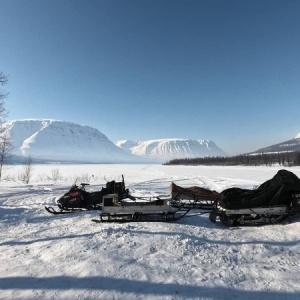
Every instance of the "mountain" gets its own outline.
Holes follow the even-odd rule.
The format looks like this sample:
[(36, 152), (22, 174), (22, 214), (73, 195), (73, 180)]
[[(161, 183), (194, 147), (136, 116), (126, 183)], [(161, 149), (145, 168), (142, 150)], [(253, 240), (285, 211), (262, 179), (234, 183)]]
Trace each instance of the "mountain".
[(123, 140), (115, 142), (116, 145), (132, 154), (140, 156), (145, 157), (159, 161), (167, 161), (172, 159), (181, 158), (189, 158), (209, 156), (226, 156), (226, 153), (215, 144), (214, 142), (206, 140), (175, 139), (160, 139), (156, 140), (142, 141), (137, 142), (128, 140)]
[(130, 140), (118, 140), (120, 141), (116, 141), (115, 144), (117, 146), (128, 152), (132, 153), (131, 147), (132, 148), (136, 146), (138, 146), (139, 142), (134, 141)]
[(273, 145), (263, 148), (259, 149), (256, 151), (249, 153), (251, 154), (270, 153), (286, 152), (293, 151), (300, 151), (300, 132), (295, 138), (284, 142)]
[(118, 147), (112, 142), (102, 133), (97, 129), (87, 126), (82, 126), (77, 124), (55, 120), (47, 120), (17, 120), (5, 122), (2, 126), (5, 130), (4, 134), (8, 134), (12, 139), (13, 150), (12, 154), (18, 157), (28, 157), (30, 156), (38, 161), (59, 162), (98, 163), (137, 163), (141, 162), (141, 158), (134, 156)]

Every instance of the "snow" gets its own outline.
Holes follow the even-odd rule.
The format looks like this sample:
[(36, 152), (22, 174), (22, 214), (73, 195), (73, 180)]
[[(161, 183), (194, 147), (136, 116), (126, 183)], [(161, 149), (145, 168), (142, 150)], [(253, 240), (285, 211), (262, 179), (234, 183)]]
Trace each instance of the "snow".
[[(299, 217), (292, 217), (277, 225), (227, 228), (220, 223), (211, 223), (207, 215), (188, 217), (174, 223), (95, 223), (90, 220), (99, 218), (97, 210), (68, 215), (52, 216), (44, 210), (44, 205), (55, 205), (55, 200), (67, 191), (71, 184), (86, 179), (90, 182), (89, 190), (97, 190), (109, 180), (120, 180), (123, 173), (126, 185), (135, 196), (169, 194), (169, 186), (172, 181), (181, 186), (197, 185), (219, 191), (234, 186), (245, 188), (251, 188), (273, 177), (279, 169), (275, 167), (212, 167), (144, 165), (103, 165), (91, 164), (89, 165), (34, 165), (32, 179), (29, 185), (22, 184), (18, 179), (18, 175), (23, 171), (24, 166), (7, 166), (4, 171), (0, 197), (0, 257), (1, 261), (0, 278), (0, 299), (263, 299), (300, 299), (300, 266)], [(300, 177), (300, 168), (287, 168)], [(53, 170), (58, 170), (60, 175), (59, 180), (53, 178)]]

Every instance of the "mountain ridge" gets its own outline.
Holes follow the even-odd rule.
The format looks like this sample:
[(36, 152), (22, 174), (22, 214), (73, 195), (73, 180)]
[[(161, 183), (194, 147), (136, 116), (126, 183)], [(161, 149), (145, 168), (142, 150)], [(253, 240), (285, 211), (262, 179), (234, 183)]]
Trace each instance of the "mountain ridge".
[(167, 139), (159, 139), (143, 141), (122, 140), (114, 142), (116, 145), (133, 154), (143, 157), (147, 157), (161, 161), (179, 158), (191, 158), (207, 156), (226, 156), (226, 153), (221, 149), (213, 142), (208, 140), (197, 140), (177, 138), (171, 138)]
[(300, 132), (295, 138), (279, 143), (259, 149), (247, 154), (252, 154), (269, 153), (288, 152), (296, 151), (300, 151)]
[(144, 141), (121, 140), (115, 143), (109, 140), (106, 135), (101, 132), (97, 129), (89, 126), (85, 126), (70, 122), (52, 119), (23, 119), (21, 120), (10, 120), (1, 125), (4, 129), (4, 134), (11, 136), (13, 148), (12, 154), (17, 162), (23, 159), (30, 156), (37, 161), (70, 163), (74, 162), (81, 163), (159, 163), (178, 158), (188, 158), (208, 156), (222, 156), (227, 154), (213, 142), (208, 140), (197, 140), (177, 138), (159, 139)]
[(99, 130), (89, 126), (84, 126), (74, 123), (51, 119), (25, 119), (21, 120), (16, 120), (8, 121), (3, 124), (4, 134), (11, 136), (13, 148), (12, 153), (14, 156), (25, 157), (32, 156), (33, 159), (49, 161), (91, 163), (140, 163), (141, 159), (130, 154), (118, 147), (112, 142)]

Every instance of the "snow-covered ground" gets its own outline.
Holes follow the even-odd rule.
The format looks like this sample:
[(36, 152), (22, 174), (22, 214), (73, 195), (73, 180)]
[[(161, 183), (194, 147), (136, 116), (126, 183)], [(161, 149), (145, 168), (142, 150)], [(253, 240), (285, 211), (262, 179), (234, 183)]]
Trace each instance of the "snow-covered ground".
[[(210, 222), (207, 215), (185, 218), (175, 223), (95, 223), (90, 220), (97, 217), (99, 212), (95, 211), (59, 216), (50, 215), (44, 209), (44, 205), (55, 205), (55, 199), (67, 191), (72, 183), (90, 180), (89, 190), (97, 190), (109, 180), (120, 180), (123, 173), (126, 185), (135, 196), (148, 195), (169, 194), (169, 186), (172, 181), (181, 186), (196, 185), (220, 191), (233, 186), (251, 188), (273, 177), (279, 168), (271, 167), (196, 167), (149, 165), (35, 165), (29, 186), (19, 182), (20, 176), (24, 170), (24, 166), (14, 166), (6, 167), (0, 187), (1, 192), (0, 197), (0, 299), (268, 299), (300, 299), (300, 218), (294, 217), (276, 225), (253, 227), (240, 227), (228, 228), (220, 223), (215, 224)], [(290, 168), (290, 170), (300, 177), (300, 168)]]

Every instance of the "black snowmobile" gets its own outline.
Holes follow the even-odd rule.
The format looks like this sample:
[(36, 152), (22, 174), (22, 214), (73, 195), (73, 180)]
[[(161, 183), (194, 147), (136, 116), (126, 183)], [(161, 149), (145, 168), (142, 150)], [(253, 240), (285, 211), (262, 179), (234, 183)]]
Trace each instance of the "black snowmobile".
[(229, 188), (220, 193), (219, 197), (218, 197), (216, 209), (210, 213), (210, 220), (215, 223), (218, 218), (223, 224), (228, 226), (243, 225), (273, 224), (281, 221), (288, 216), (300, 213), (300, 180), (294, 173), (284, 170), (280, 170), (274, 177), (261, 185), (256, 189), (252, 190), (236, 188)]
[(70, 213), (78, 211), (91, 210), (101, 210), (102, 206), (103, 196), (110, 194), (117, 194), (119, 199), (129, 198), (133, 198), (130, 194), (128, 189), (125, 188), (124, 178), (122, 174), (122, 182), (118, 182), (112, 181), (106, 183), (106, 187), (104, 187), (99, 191), (91, 192), (87, 192), (84, 187), (90, 184), (85, 183), (81, 183), (79, 188), (75, 183), (70, 189), (70, 190), (57, 200), (57, 205), (60, 210), (57, 210), (50, 206), (44, 208), (48, 211), (53, 214), (63, 214)]

